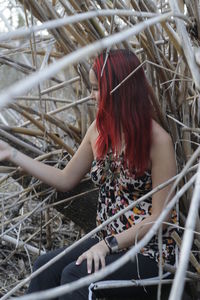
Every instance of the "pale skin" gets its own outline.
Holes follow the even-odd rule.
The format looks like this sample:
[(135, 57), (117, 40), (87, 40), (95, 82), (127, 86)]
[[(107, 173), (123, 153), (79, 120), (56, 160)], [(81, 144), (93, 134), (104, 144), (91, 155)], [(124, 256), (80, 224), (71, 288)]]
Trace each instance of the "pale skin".
[[(79, 148), (73, 157), (64, 169), (62, 170), (44, 164), (29, 157), (18, 151), (2, 141), (0, 141), (0, 161), (7, 160), (11, 161), (22, 168), (28, 173), (60, 191), (68, 191), (75, 187), (80, 181), (90, 170), (92, 162), (96, 156), (95, 144), (98, 134), (95, 120), (89, 128)], [(154, 121), (152, 123), (152, 142), (150, 154), (150, 165), (152, 176), (152, 188), (154, 188), (172, 177), (176, 174), (176, 165), (173, 144), (170, 135)], [(120, 233), (115, 235), (120, 249), (127, 248), (134, 244), (136, 239), (139, 240), (147, 233), (162, 211), (165, 204), (165, 201), (169, 193), (171, 186), (169, 185), (152, 196), (152, 214), (144, 219), (143, 221)], [(77, 265), (81, 264), (84, 260), (87, 260), (87, 267), (88, 273), (91, 273), (93, 261), (94, 263), (94, 270), (96, 271), (101, 267), (105, 267), (105, 258), (109, 251), (104, 239), (82, 254), (77, 260)], [(99, 96), (97, 79), (93, 70), (91, 70), (89, 75), (92, 88), (92, 96), (97, 102)], [(169, 216), (166, 219), (167, 222)]]

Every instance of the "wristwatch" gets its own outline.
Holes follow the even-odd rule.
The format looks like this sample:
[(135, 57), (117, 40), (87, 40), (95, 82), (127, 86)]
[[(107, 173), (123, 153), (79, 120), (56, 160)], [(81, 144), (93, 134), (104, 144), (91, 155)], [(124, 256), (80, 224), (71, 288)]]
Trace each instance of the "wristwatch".
[(115, 236), (111, 235), (112, 236), (108, 236), (104, 238), (104, 240), (110, 251), (110, 254), (112, 254), (118, 251), (119, 248), (117, 240)]

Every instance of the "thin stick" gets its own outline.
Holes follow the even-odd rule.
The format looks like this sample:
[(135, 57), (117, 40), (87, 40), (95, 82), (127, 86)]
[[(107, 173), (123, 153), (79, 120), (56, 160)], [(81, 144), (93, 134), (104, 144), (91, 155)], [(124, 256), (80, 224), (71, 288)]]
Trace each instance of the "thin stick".
[[(191, 251), (190, 250), (189, 259), (191, 263), (200, 275), (200, 265), (195, 257)], [(177, 232), (174, 231), (171, 236), (172, 236), (172, 237), (175, 241), (180, 249), (181, 249), (182, 240), (181, 239)], [(185, 230), (187, 230), (186, 227)]]
[[(184, 286), (184, 282), (183, 278), (184, 278), (188, 263), (193, 237), (193, 230), (195, 226), (196, 220), (198, 214), (200, 201), (200, 164), (199, 164), (195, 186), (193, 196), (191, 202), (189, 211), (187, 219), (185, 226), (186, 229), (183, 236), (182, 246), (181, 248), (179, 262), (179, 266), (176, 273), (170, 294), (169, 300), (180, 300), (182, 295)], [(177, 290), (177, 286), (179, 287)]]
[[(76, 106), (84, 103), (92, 99), (94, 99), (90, 97), (92, 96), (88, 96), (83, 98), (66, 105), (64, 105), (58, 108), (47, 113), (47, 115), (53, 115), (61, 112), (71, 108), (76, 107)], [(32, 123), (29, 121), (25, 122), (21, 125), (23, 127), (28, 125)], [(36, 117), (35, 120), (40, 120), (40, 117)]]
[(78, 81), (80, 80), (80, 76), (78, 76), (76, 77), (71, 79), (67, 81), (60, 83), (49, 88), (45, 90), (41, 91), (41, 95), (42, 95), (46, 94), (50, 92), (57, 91), (57, 90), (62, 88), (68, 85)]
[[(126, 77), (112, 90), (111, 90), (110, 94), (111, 94), (116, 90), (125, 82), (140, 68), (145, 64), (147, 63), (152, 65), (163, 69), (164, 70), (170, 71), (170, 72), (180, 76), (182, 77), (186, 77), (182, 74), (180, 74), (172, 70), (158, 64), (150, 61), (148, 60), (143, 61), (136, 69), (135, 69)], [(191, 78), (188, 78), (185, 80), (190, 81), (191, 81)]]
[(17, 246), (17, 248), (26, 246), (27, 249), (33, 253), (38, 255), (40, 254), (44, 254), (45, 252), (40, 250), (39, 252), (39, 249), (33, 246), (27, 244), (21, 241), (18, 241), (14, 238), (8, 235), (5, 235), (2, 237), (2, 241), (3, 240), (7, 242), (11, 243)]
[(64, 103), (72, 103), (73, 101), (74, 100), (63, 99), (52, 97), (42, 97), (42, 99), (38, 98), (40, 97), (34, 96), (21, 96), (14, 98), (17, 100), (21, 100), (36, 101), (52, 101)]
[(28, 149), (33, 152), (40, 155), (43, 154), (44, 154), (44, 152), (35, 147), (28, 144), (23, 141), (12, 135), (0, 128), (0, 135), (4, 137), (10, 141), (11, 141), (16, 144), (26, 149)]
[[(176, 18), (177, 30), (181, 39), (182, 47), (184, 54), (187, 60), (188, 65), (194, 81), (197, 88), (200, 90), (200, 83), (199, 68), (196, 63), (195, 61), (195, 57), (191, 42), (187, 33), (186, 27), (183, 21)], [(177, 1), (175, 0), (169, 0), (170, 7), (171, 7), (174, 13), (180, 13), (179, 7)]]
[[(3, 41), (28, 36), (35, 32), (37, 32), (43, 30), (48, 30), (53, 29), (64, 26), (64, 25), (71, 24), (83, 21), (92, 18), (102, 16), (122, 15), (127, 16), (131, 16), (129, 15), (136, 16), (153, 17), (158, 15), (159, 14), (143, 12), (144, 13), (142, 13), (131, 10), (115, 9), (114, 10), (110, 9), (105, 10), (101, 9), (103, 10), (97, 10), (88, 12), (80, 13), (76, 15), (70, 16), (68, 16), (64, 18), (45, 22), (41, 25), (37, 26), (32, 26), (31, 28), (27, 29), (18, 29), (13, 32), (10, 32), (2, 34), (0, 38), (0, 43)], [(181, 16), (185, 18), (185, 17), (186, 16), (182, 15)]]

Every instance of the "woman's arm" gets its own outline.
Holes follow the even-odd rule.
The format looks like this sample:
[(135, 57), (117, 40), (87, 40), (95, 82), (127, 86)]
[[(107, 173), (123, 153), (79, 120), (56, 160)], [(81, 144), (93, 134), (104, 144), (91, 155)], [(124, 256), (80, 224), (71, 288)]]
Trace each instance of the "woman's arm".
[(94, 127), (93, 123), (88, 130), (79, 148), (75, 154), (67, 165), (63, 170), (47, 165), (41, 162), (35, 160), (20, 152), (10, 146), (6, 143), (0, 141), (0, 161), (4, 160), (8, 160), (14, 163), (19, 166), (25, 171), (35, 177), (60, 191), (67, 191), (71, 189), (76, 186), (86, 173), (90, 170), (93, 159), (93, 153), (91, 145), (91, 137), (93, 133)]
[[(151, 152), (151, 161), (152, 165), (151, 169), (152, 177), (152, 188), (154, 188), (172, 177), (176, 175), (176, 165), (174, 149), (173, 144), (171, 138), (163, 129), (159, 127), (155, 131), (153, 135), (153, 140)], [(128, 247), (134, 244), (136, 240), (140, 240), (149, 230), (157, 219), (164, 208), (166, 204), (165, 202), (168, 195), (172, 186), (172, 183), (163, 189), (153, 194), (152, 199), (152, 214), (144, 219), (143, 221), (133, 226), (129, 229), (121, 233), (116, 235), (117, 240), (120, 248), (121, 249)], [(164, 221), (166, 221), (170, 218), (171, 212), (170, 212)]]

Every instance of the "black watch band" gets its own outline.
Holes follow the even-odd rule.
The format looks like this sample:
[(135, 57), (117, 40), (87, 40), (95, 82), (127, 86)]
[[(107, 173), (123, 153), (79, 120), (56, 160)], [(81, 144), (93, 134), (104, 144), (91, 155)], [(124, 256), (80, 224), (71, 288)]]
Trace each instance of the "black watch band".
[(116, 237), (111, 235), (112, 236), (108, 236), (104, 238), (104, 240), (110, 251), (110, 254), (117, 252), (119, 248), (118, 243)]

